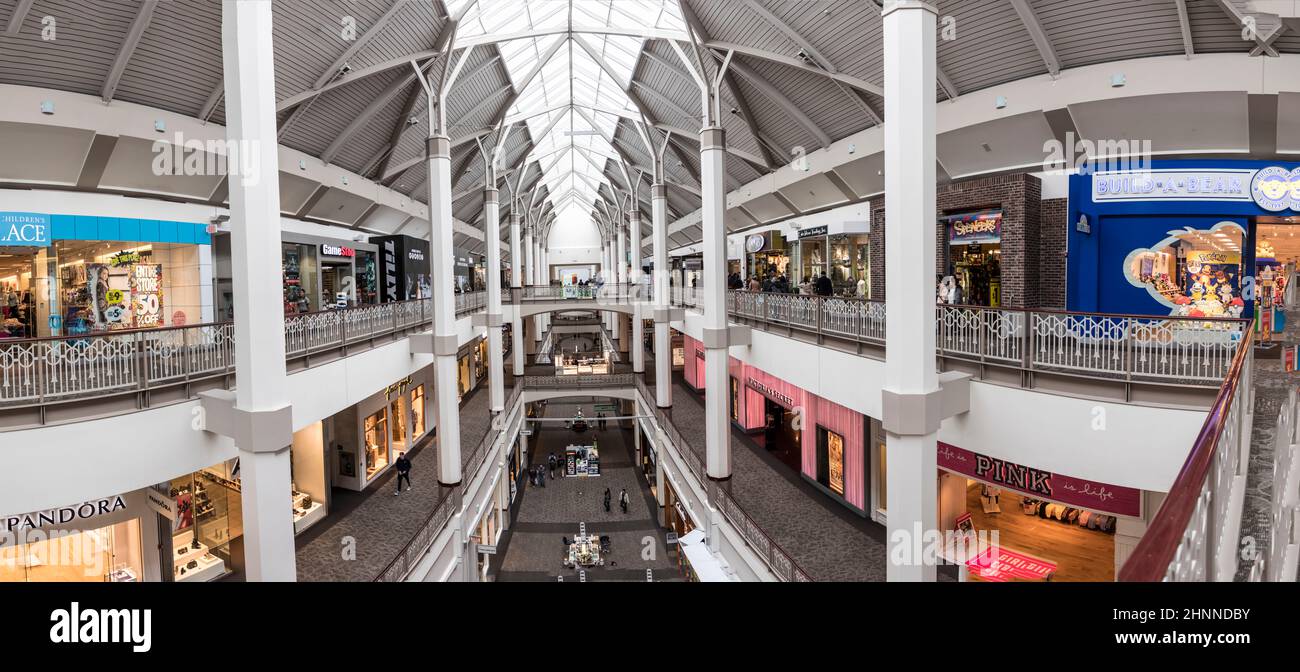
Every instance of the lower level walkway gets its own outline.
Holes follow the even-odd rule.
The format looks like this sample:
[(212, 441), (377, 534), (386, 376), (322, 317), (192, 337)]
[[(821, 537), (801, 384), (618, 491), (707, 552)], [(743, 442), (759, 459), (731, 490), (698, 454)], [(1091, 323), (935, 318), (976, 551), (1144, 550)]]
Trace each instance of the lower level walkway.
[[(412, 461), (411, 478), (414, 489), (394, 497), (396, 472), (391, 469), (362, 492), (333, 488), (329, 516), (296, 538), (298, 581), (373, 581), (416, 534), (445, 494), (438, 485), (438, 451), (436, 438), (427, 437), (407, 454)], [(460, 409), (460, 430), (463, 455), (466, 459), (491, 428), (490, 398), (486, 377), (477, 389), (472, 390)], [(515, 379), (507, 370), (505, 378), (508, 396)]]
[[(1259, 553), (1267, 553), (1271, 542), (1272, 518), (1272, 494), (1278, 412), (1288, 397), (1289, 389), (1300, 382), (1297, 374), (1284, 371), (1281, 351), (1284, 346), (1294, 346), (1300, 342), (1300, 312), (1291, 311), (1286, 327), (1282, 333), (1275, 335), (1271, 344), (1256, 348), (1254, 363), (1254, 409), (1250, 458), (1247, 468), (1247, 482), (1242, 515), (1241, 539), (1243, 543), (1249, 538)], [(1241, 582), (1248, 578), (1253, 562), (1240, 559), (1236, 579)]]
[[(803, 480), (801, 475), (761, 448), (747, 434), (732, 428), (733, 475), (730, 481), (731, 494), (749, 516), (816, 581), (884, 581), (886, 576), (885, 528), (846, 509)], [(704, 400), (702, 395), (689, 388), (679, 374), (674, 376), (673, 406), (668, 413), (672, 423), (698, 454), (704, 456)], [(646, 380), (653, 389), (653, 370), (647, 362)]]
[[(634, 460), (631, 430), (617, 428), (613, 422), (603, 431), (596, 428), (578, 434), (557, 423), (542, 423), (528, 445), (531, 465), (547, 465), (547, 456), (553, 453), (561, 460), (566, 445), (597, 443), (600, 459), (600, 476), (592, 478), (565, 478), (557, 469), (556, 478), (547, 477), (544, 486), (532, 485), (526, 478), (511, 524), (498, 543), (500, 565), (492, 572), (498, 581), (579, 581), (579, 571), (563, 566), (564, 538), (573, 539), (584, 521), (589, 534), (610, 536), (612, 549), (605, 566), (589, 568), (585, 573), (585, 581), (617, 581), (646, 582), (646, 569), (651, 570), (654, 581), (680, 580), (674, 552), (665, 546), (666, 530), (658, 525), (658, 506)], [(593, 417), (592, 403), (569, 403), (547, 403), (545, 415), (552, 418), (571, 418), (580, 406), (587, 417)], [(626, 489), (630, 503), (625, 514), (619, 506), (619, 494)], [(609, 511), (605, 510), (604, 495), (607, 489), (611, 495)]]

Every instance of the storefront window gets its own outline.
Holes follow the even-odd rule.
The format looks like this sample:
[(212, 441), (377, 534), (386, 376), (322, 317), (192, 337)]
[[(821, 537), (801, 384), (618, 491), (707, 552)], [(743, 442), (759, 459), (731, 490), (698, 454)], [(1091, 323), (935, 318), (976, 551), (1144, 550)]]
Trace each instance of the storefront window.
[(425, 398), (424, 385), (419, 385), (411, 392), (412, 432), (412, 440), (419, 439), (425, 432)]
[(404, 396), (399, 396), (390, 402), (390, 418), (391, 444), (394, 451), (403, 451), (406, 447), (407, 410), (406, 406), (408, 399)]
[(844, 436), (819, 426), (817, 430), (817, 481), (828, 488), (836, 494), (843, 496), (845, 491), (844, 477), (845, 473)]
[(877, 507), (881, 512), (887, 511), (887, 460), (886, 443), (882, 441), (878, 443), (878, 477), (876, 487), (878, 500)]
[(311, 312), (319, 309), (319, 295), (317, 290), (315, 252), (313, 247), (294, 243), (282, 243), (283, 296), (285, 315)]
[(375, 473), (387, 466), (389, 461), (386, 408), (366, 418), (363, 425), (364, 433), (366, 462), (365, 467), (367, 480), (373, 477)]
[(139, 518), (88, 531), (74, 532), (31, 530), (24, 533), (22, 538), (26, 543), (0, 545), (0, 582), (138, 582), (143, 580), (141, 532)]
[(210, 581), (227, 574), (232, 565), (230, 542), (242, 535), (242, 504), (240, 488), (238, 483), (237, 460), (232, 460), (233, 468), (227, 468), (223, 462), (216, 474), (205, 470), (174, 479), (170, 483), (170, 492), (176, 503), (177, 516), (172, 525), (172, 542), (173, 552), (171, 569), (175, 581)]
[(1172, 236), (1148, 248), (1141, 248), (1130, 253), (1125, 270), (1129, 283), (1144, 288), (1165, 305), (1173, 307), (1173, 314), (1194, 317), (1240, 317), (1244, 309), (1240, 288), (1240, 280), (1243, 274), (1241, 249), (1245, 232), (1234, 222), (1225, 222), (1206, 230), (1188, 230)]

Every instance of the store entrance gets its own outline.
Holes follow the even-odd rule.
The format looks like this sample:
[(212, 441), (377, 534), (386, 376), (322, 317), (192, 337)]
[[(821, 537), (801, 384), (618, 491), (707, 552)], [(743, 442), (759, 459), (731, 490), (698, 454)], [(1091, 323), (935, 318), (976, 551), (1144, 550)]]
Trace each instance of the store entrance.
[(45, 296), (49, 295), (49, 277), (36, 278), (37, 254), (29, 248), (0, 248), (0, 337), (21, 338), (49, 335), (38, 331), (34, 287), (38, 284), (45, 286)]
[(952, 247), (953, 273), (962, 289), (963, 301), (965, 305), (996, 307), (1001, 306), (1000, 250), (1000, 244), (975, 244)]
[(354, 304), (355, 281), (353, 275), (353, 267), (351, 263), (340, 264), (322, 260), (321, 269), (321, 300), (320, 305), (324, 308), (343, 308)]
[(1115, 542), (1114, 533), (1117, 520), (1114, 516), (1036, 499), (952, 473), (943, 473), (941, 477), (941, 500), (950, 486), (965, 496), (956, 497), (960, 507), (954, 514), (969, 513), (975, 532), (997, 533), (995, 545), (1010, 552), (1029, 555), (1056, 565), (1051, 581), (1081, 581), (1112, 582), (1115, 576)]
[(765, 422), (762, 437), (762, 445), (776, 458), (796, 472), (801, 471), (801, 430), (797, 429), (796, 413), (763, 396)]

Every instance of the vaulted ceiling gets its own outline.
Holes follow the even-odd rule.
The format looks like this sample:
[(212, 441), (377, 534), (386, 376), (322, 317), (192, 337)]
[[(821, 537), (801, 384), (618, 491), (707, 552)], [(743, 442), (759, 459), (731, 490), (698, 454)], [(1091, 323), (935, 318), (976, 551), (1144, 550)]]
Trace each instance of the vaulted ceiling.
[[(721, 91), (728, 146), (727, 189), (733, 189), (789, 162), (791, 158), (880, 123), (883, 109), (880, 1), (864, 0), (274, 0), (275, 75), (281, 143), (425, 201), (428, 190), (423, 155), (428, 119), (417, 73), (455, 72), (446, 111), (453, 148), (453, 214), (465, 222), (482, 226), (484, 155), (499, 155), (503, 223), (512, 208), (527, 208), (532, 221), (545, 223), (563, 208), (580, 208), (598, 222), (617, 215), (634, 193), (649, 228), (649, 173), (654, 149), (664, 145), (670, 222), (698, 208), (700, 99), (694, 69), (714, 72), (727, 53), (733, 57)], [(1101, 62), (1177, 54), (1300, 52), (1300, 36), (1285, 23), (1260, 20), (1250, 40), (1242, 40), (1242, 23), (1252, 20), (1245, 0), (937, 0), (942, 32), (938, 43), (939, 101), (1007, 82)], [(0, 83), (54, 88), (149, 106), (224, 124), (220, 0), (0, 0)], [(675, 231), (673, 244), (698, 240), (698, 230)], [(54, 18), (57, 39), (41, 39)], [(459, 235), (456, 244), (482, 245)]]

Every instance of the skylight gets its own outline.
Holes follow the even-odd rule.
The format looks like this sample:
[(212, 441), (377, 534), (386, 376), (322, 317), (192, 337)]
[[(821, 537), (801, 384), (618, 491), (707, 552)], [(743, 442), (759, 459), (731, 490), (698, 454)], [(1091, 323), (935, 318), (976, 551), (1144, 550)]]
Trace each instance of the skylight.
[(637, 110), (626, 94), (639, 55), (647, 38), (687, 39), (685, 24), (676, 0), (447, 0), (449, 15), (459, 18), (456, 36), (457, 45), (496, 44), (514, 86), (525, 86), (507, 114), (510, 119), (524, 120), (534, 145), (524, 162), (537, 162), (544, 171), (542, 179), (556, 208), (570, 208), (575, 198), (588, 208), (598, 199), (597, 187), (606, 181), (606, 167), (620, 156), (611, 143), (620, 117), (640, 118)]

